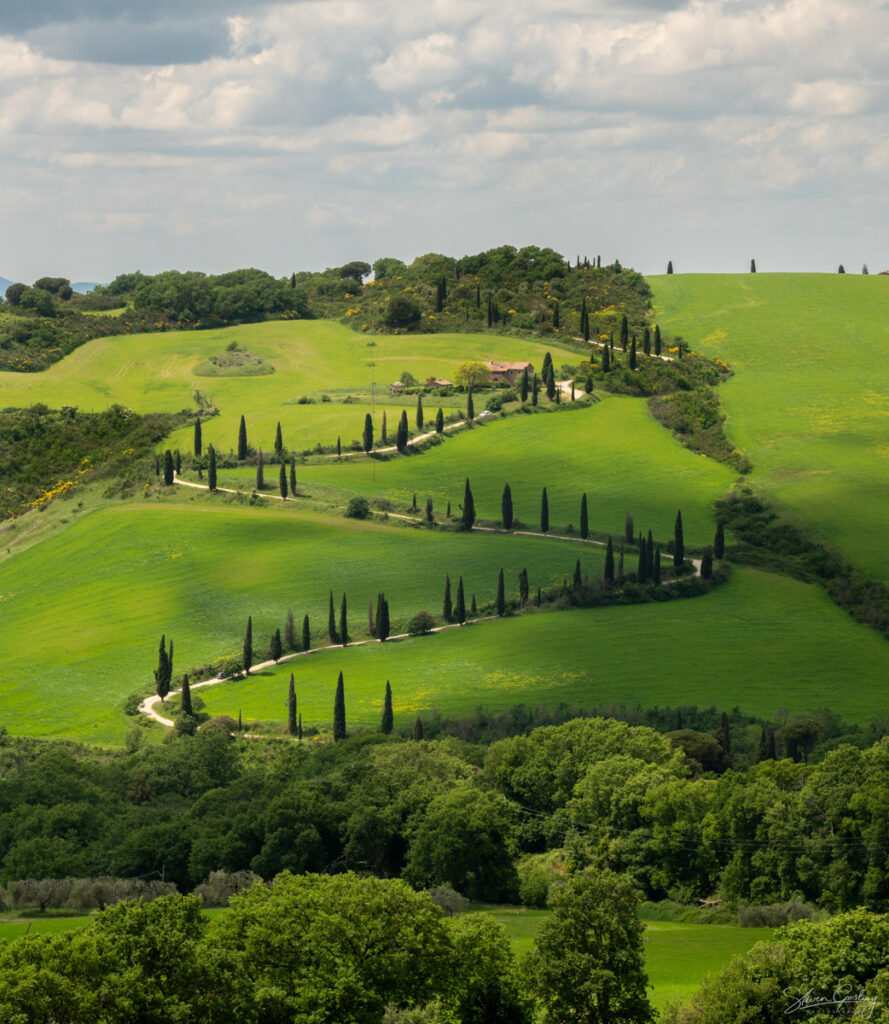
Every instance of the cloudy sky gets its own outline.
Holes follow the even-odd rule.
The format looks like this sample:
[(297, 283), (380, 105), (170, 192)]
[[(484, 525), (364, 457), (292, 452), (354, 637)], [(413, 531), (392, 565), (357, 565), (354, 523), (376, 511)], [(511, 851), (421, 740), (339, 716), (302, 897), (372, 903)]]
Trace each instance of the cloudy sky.
[(884, 0), (690, 0), (316, 0), (264, 3), (240, 0), (0, 0), (0, 275), (28, 281), (45, 273), (102, 281), (124, 270), (198, 269), (213, 272), (251, 264), (280, 274), (388, 255), (409, 259), (428, 250), (458, 255), (501, 244), (538, 244), (660, 273), (670, 257), (678, 271), (744, 271), (753, 256), (761, 270), (889, 269), (887, 89), (889, 74), (889, 11)]

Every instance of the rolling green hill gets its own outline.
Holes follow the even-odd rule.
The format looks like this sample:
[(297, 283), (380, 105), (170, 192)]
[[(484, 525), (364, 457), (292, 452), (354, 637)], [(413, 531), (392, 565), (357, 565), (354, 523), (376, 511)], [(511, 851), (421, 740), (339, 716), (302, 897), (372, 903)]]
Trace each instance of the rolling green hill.
[(749, 456), (755, 466), (751, 478), (837, 546), (858, 568), (889, 582), (889, 534), (885, 527), (889, 496), (889, 342), (885, 318), (889, 309), (889, 280), (882, 276), (794, 274), (758, 274), (750, 275), (675, 275), (652, 278), (657, 317), (670, 331), (683, 335), (695, 351), (727, 361), (737, 373), (719, 389), (730, 436)]

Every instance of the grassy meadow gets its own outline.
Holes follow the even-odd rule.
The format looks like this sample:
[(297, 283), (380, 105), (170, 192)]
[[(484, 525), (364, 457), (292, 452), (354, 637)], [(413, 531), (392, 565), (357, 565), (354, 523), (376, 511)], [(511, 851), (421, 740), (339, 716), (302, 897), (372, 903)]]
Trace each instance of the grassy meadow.
[[(422, 381), (432, 375), (452, 380), (460, 362), (477, 359), (529, 360), (539, 368), (548, 349), (558, 367), (565, 361), (576, 363), (579, 355), (542, 342), (485, 334), (369, 336), (332, 321), (270, 321), (208, 331), (175, 331), (144, 335), (123, 335), (90, 341), (41, 374), (0, 373), (0, 407), (26, 407), (40, 401), (53, 408), (71, 404), (85, 411), (99, 411), (117, 402), (138, 412), (169, 412), (195, 408), (193, 397), (196, 388), (211, 399), (221, 414), (204, 425), (204, 443), (225, 451), (235, 447), (241, 414), (247, 418), (249, 444), (272, 450), (278, 420), (287, 446), (298, 450), (318, 443), (334, 444), (340, 434), (344, 444), (361, 437), (365, 412), (370, 411), (371, 382), (376, 379), (376, 397), (389, 403), (389, 386), (406, 370)], [(194, 374), (195, 367), (209, 357), (223, 353), (231, 341), (274, 364), (276, 372), (265, 377), (205, 377)], [(192, 433), (188, 428), (169, 437), (168, 446), (191, 451)], [(415, 397), (393, 403), (389, 415), (392, 432), (402, 407), (415, 407)], [(358, 404), (341, 404), (349, 393), (367, 400)], [(303, 395), (315, 397), (317, 405), (299, 405), (296, 401)], [(445, 411), (454, 411), (460, 403), (452, 399)], [(321, 394), (329, 394), (334, 401), (322, 403)]]
[(889, 361), (887, 355), (886, 313), (889, 308), (889, 280), (882, 276), (823, 274), (757, 274), (749, 275), (674, 275), (651, 278), (658, 320), (669, 332), (682, 334), (695, 351), (727, 361), (737, 374), (719, 388), (731, 438), (753, 461), (752, 481), (762, 486), (835, 545), (858, 567), (889, 582), (889, 533), (884, 529), (889, 498)]
[[(482, 520), (500, 521), (503, 485), (510, 483), (515, 514), (526, 529), (539, 530), (542, 487), (547, 487), (551, 528), (579, 527), (580, 496), (587, 491), (590, 529), (622, 536), (627, 511), (634, 515), (636, 531), (652, 529), (656, 539), (665, 543), (672, 538), (677, 508), (682, 508), (685, 539), (689, 544), (711, 544), (714, 532), (713, 503), (727, 491), (736, 475), (727, 467), (686, 450), (652, 418), (643, 400), (610, 396), (589, 407), (497, 419), (458, 433), (425, 454), (380, 461), (361, 455), (339, 461), (328, 459), (297, 467), (298, 485), (306, 494), (345, 502), (340, 494), (387, 498), (401, 511), (416, 494), (421, 511), (428, 495), (442, 514), (449, 500), (456, 516), (463, 501), (465, 479), (469, 475), (478, 517)], [(256, 480), (254, 469), (220, 470), (219, 485), (250, 489)], [(276, 467), (265, 473), (269, 484), (276, 480)]]

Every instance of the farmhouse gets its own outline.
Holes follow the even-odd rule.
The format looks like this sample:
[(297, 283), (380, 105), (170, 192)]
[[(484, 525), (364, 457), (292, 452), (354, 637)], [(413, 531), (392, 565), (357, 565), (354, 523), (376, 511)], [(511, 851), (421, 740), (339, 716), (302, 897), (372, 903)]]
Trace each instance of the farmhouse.
[(406, 385), (400, 380), (399, 380), (392, 383), (390, 389), (392, 395), (395, 395), (403, 391)]
[(508, 362), (488, 361), (483, 364), (490, 370), (492, 381), (503, 381), (513, 386), (519, 383), (523, 374), (527, 370), (529, 376), (533, 375), (534, 369), (533, 364), (526, 362)]
[(426, 378), (425, 387), (429, 389), (433, 388), (454, 387), (453, 382), (437, 378), (433, 376)]

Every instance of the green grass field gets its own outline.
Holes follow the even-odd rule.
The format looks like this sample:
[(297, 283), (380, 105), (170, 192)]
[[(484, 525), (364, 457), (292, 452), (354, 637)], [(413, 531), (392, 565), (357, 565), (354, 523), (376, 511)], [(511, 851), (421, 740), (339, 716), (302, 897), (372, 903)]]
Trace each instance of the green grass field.
[(889, 533), (885, 528), (889, 494), (889, 368), (886, 321), (889, 304), (889, 279), (875, 275), (756, 274), (752, 275), (675, 275), (651, 278), (660, 325), (683, 335), (696, 351), (726, 360), (737, 373), (719, 389), (732, 438), (754, 461), (752, 478), (842, 550), (854, 564), (883, 580), (889, 580)]
[[(715, 972), (728, 965), (733, 956), (745, 953), (757, 942), (771, 937), (772, 928), (741, 928), (731, 925), (705, 925), (657, 922), (646, 922), (644, 937), (646, 968), (651, 986), (649, 997), (655, 1009), (662, 1009), (667, 1003), (687, 999), (700, 984), (706, 974)], [(515, 954), (521, 956), (529, 952), (541, 922), (549, 915), (550, 911), (519, 907), (483, 906), (470, 911), (488, 913), (506, 927)]]
[[(651, 528), (659, 541), (672, 540), (676, 510), (682, 508), (686, 542), (701, 545), (711, 543), (714, 531), (713, 502), (727, 492), (736, 475), (726, 467), (683, 448), (649, 413), (644, 400), (609, 397), (589, 408), (507, 417), (458, 433), (427, 453), (382, 462), (361, 456), (296, 467), (300, 489), (324, 497), (333, 492), (388, 498), (401, 508), (409, 505), (415, 492), (422, 510), (427, 495), (433, 497), (435, 508), (443, 513), (449, 500), (455, 515), (463, 501), (465, 477), (470, 478), (478, 518), (500, 521), (503, 484), (510, 482), (516, 516), (531, 530), (539, 530), (542, 487), (547, 487), (551, 527), (563, 528), (570, 523), (578, 530), (581, 493), (588, 492), (590, 528), (622, 536), (627, 511), (634, 515), (637, 533)], [(256, 480), (254, 469), (220, 471), (219, 485), (250, 489)], [(276, 480), (275, 468), (266, 473), (268, 483)]]
[(798, 713), (829, 705), (853, 721), (867, 721), (885, 706), (874, 698), (873, 680), (889, 675), (889, 645), (866, 627), (855, 624), (820, 591), (791, 580), (751, 570), (738, 570), (729, 584), (703, 598), (652, 605), (553, 612), (506, 619), (419, 638), (327, 651), (296, 659), (247, 679), (197, 690), (210, 713), (284, 722), (288, 676), (293, 671), (303, 721), (329, 727), (337, 672), (344, 672), (348, 724), (377, 726), (386, 680), (391, 680), (397, 724), (411, 722), (417, 713), (436, 706), (444, 715), (467, 714), (481, 704), (494, 711), (520, 703), (584, 707), (614, 703), (650, 707), (677, 703), (742, 707), (747, 711), (769, 717), (781, 706)]
[[(195, 408), (192, 395), (196, 388), (213, 399), (221, 414), (204, 425), (204, 443), (225, 451), (236, 446), (240, 415), (246, 416), (249, 444), (271, 451), (279, 419), (286, 445), (297, 450), (320, 443), (333, 445), (340, 434), (344, 444), (361, 436), (365, 413), (371, 406), (319, 402), (323, 392), (341, 398), (350, 392), (369, 395), (372, 379), (376, 378), (376, 394), (388, 402), (389, 386), (407, 369), (421, 381), (432, 375), (452, 380), (460, 362), (476, 359), (529, 360), (539, 367), (548, 349), (558, 367), (565, 361), (577, 363), (579, 355), (541, 342), (491, 335), (459, 335), (367, 336), (333, 321), (274, 321), (224, 329), (116, 336), (89, 342), (40, 374), (0, 373), (0, 407), (25, 407), (40, 401), (53, 408), (71, 404), (85, 411), (101, 411), (116, 401), (138, 412), (169, 412)], [(273, 363), (277, 372), (268, 376), (211, 378), (194, 375), (194, 368), (205, 359), (223, 352), (232, 341)], [(191, 451), (192, 433), (187, 429), (170, 436), (169, 446)], [(389, 415), (393, 432), (403, 403), (414, 408), (415, 397), (393, 407)], [(294, 404), (302, 394), (319, 398), (318, 405)], [(453, 401), (446, 409), (453, 410), (460, 404)]]
[(15, 916), (16, 912), (0, 914), (0, 941), (9, 941), (27, 936), (50, 934), (75, 930), (84, 926), (92, 919), (88, 916), (80, 916), (62, 917), (49, 915), (45, 916), (24, 918)]

